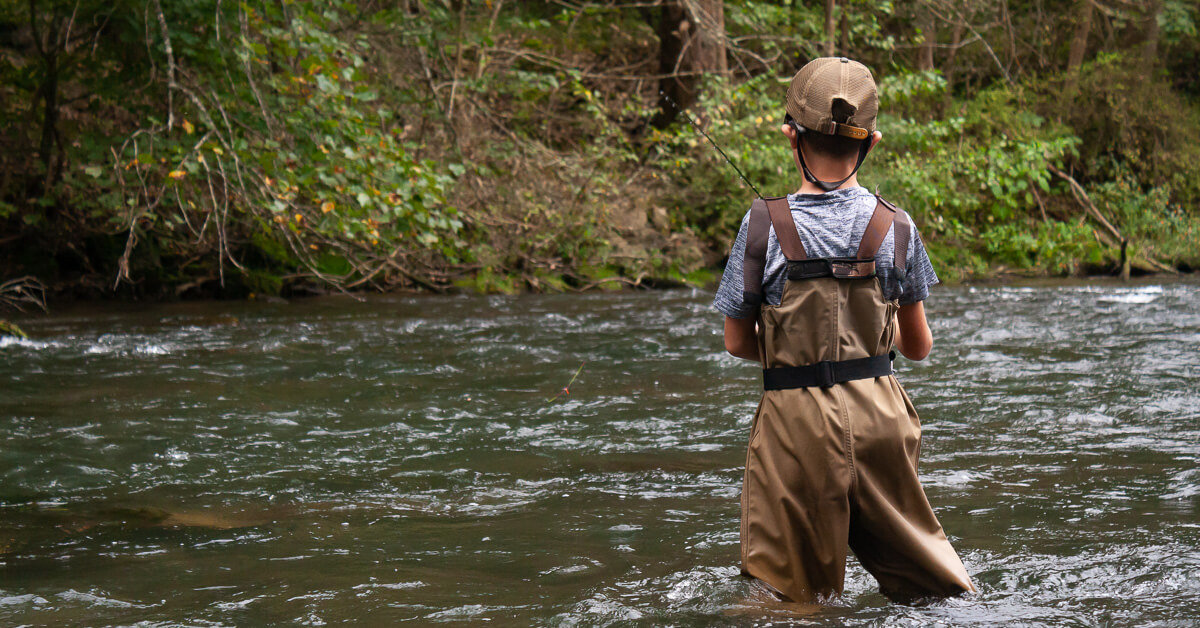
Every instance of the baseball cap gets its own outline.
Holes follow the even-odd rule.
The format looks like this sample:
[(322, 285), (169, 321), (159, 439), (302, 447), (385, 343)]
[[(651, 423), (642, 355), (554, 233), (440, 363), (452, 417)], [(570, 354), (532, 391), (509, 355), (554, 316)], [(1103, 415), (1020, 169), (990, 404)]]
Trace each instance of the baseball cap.
[(845, 136), (853, 139), (864, 140), (875, 131), (878, 102), (876, 85), (869, 69), (861, 63), (842, 57), (826, 57), (811, 60), (794, 75), (787, 92), (786, 111), (799, 124), (807, 129), (825, 134)]

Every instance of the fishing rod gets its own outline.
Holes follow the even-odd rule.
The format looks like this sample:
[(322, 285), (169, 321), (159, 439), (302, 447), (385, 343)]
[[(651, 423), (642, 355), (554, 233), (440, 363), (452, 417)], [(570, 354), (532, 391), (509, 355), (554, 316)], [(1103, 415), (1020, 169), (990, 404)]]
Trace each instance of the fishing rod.
[(673, 109), (684, 116), (689, 122), (721, 155), (734, 169), (746, 185), (750, 187), (760, 199), (764, 198), (758, 190), (748, 179), (725, 152), (721, 148), (699, 125), (694, 119), (675, 103), (675, 101), (662, 90), (659, 90), (659, 94), (671, 105)]

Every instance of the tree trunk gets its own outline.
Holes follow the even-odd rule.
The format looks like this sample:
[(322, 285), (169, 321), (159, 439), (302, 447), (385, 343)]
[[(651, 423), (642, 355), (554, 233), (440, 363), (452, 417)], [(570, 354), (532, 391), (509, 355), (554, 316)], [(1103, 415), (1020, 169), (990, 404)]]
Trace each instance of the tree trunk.
[[(728, 74), (725, 42), (723, 0), (675, 0), (664, 4), (661, 9), (658, 31), (660, 41), (659, 68), (663, 77), (660, 81), (660, 90), (682, 110), (696, 102), (701, 73)], [(662, 128), (672, 123), (678, 115), (677, 109), (668, 102), (663, 102), (659, 112), (651, 122), (655, 127)]]
[(849, 27), (847, 14), (844, 9), (840, 14), (839, 26), (840, 34), (839, 51), (842, 56), (850, 56), (849, 49)]
[(54, 163), (58, 134), (59, 109), (60, 55), (64, 48), (67, 35), (63, 21), (52, 6), (46, 28), (41, 28), (36, 0), (29, 0), (29, 22), (36, 49), (44, 65), (44, 71), (33, 101), (34, 108), (40, 98), (43, 105), (41, 135), (38, 150), (38, 157), (44, 169), (42, 182), (38, 193), (48, 190), (55, 179)]
[(933, 14), (926, 7), (918, 11), (917, 25), (923, 35), (923, 42), (918, 52), (917, 67), (918, 71), (928, 71), (934, 69), (934, 54), (936, 43), (936, 23)]
[(692, 4), (697, 13), (692, 17), (699, 27), (695, 32), (696, 36), (693, 46), (697, 46), (696, 61), (696, 68), (705, 72), (727, 75), (728, 71), (723, 0), (698, 0)]
[(835, 23), (834, 16), (835, 0), (826, 0), (825, 5), (825, 56), (833, 56), (835, 53)]
[(1067, 66), (1068, 72), (1074, 75), (1084, 59), (1087, 46), (1087, 42), (1091, 27), (1093, 9), (1090, 0), (1079, 0), (1076, 9), (1076, 27), (1070, 49)]
[(58, 97), (58, 56), (55, 52), (45, 55), (45, 75), (39, 90), (44, 104), (42, 130), (38, 156), (45, 167), (48, 179), (51, 168), (51, 160), (53, 155), (59, 114)]
[(1159, 34), (1158, 17), (1162, 9), (1162, 0), (1150, 0), (1147, 8), (1146, 25), (1146, 36), (1143, 51), (1143, 60), (1147, 67), (1147, 74), (1152, 73), (1153, 68), (1158, 66), (1158, 50)]
[(965, 24), (960, 21), (954, 25), (952, 30), (950, 48), (944, 63), (943, 72), (945, 76), (947, 84), (947, 93), (949, 93), (953, 86), (953, 80), (956, 68), (956, 60), (957, 54), (962, 42), (962, 38), (965, 30)]

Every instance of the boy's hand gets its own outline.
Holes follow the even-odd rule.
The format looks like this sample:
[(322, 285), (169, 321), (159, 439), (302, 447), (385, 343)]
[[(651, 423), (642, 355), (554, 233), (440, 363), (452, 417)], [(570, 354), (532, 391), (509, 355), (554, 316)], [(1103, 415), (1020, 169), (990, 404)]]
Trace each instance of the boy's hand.
[(929, 353), (932, 347), (932, 337), (924, 311), (923, 302), (916, 303), (900, 306), (897, 316), (898, 324), (898, 334), (896, 340), (896, 348), (906, 357), (911, 360), (918, 361), (923, 360)]

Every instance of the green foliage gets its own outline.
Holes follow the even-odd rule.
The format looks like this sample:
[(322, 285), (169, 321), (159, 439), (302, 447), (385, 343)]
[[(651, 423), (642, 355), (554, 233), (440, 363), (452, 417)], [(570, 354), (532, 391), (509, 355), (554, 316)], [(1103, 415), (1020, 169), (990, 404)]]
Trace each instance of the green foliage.
[(1176, 264), (1185, 264), (1193, 268), (1200, 268), (1200, 215), (1187, 211), (1183, 205), (1171, 201), (1171, 189), (1166, 186), (1144, 189), (1131, 172), (1123, 171), (1115, 180), (1102, 182), (1091, 187), (1089, 193), (1093, 201), (1104, 210), (1125, 236), (1137, 245), (1142, 252), (1161, 260)]
[(1031, 83), (1030, 93), (1036, 98), (1034, 105), (1043, 115), (1061, 120), (1063, 124), (1077, 130), (1082, 141), (1077, 163), (1090, 178), (1111, 181), (1131, 172), (1144, 186), (1170, 186), (1174, 200), (1188, 206), (1200, 204), (1200, 108), (1196, 101), (1172, 90), (1169, 83), (1161, 78), (1147, 75), (1139, 54), (1102, 53), (1082, 68), (1075, 89), (1064, 89), (1062, 79)]
[[(796, 184), (788, 140), (780, 132), (783, 116), (779, 93), (786, 88), (786, 82), (766, 75), (736, 85), (715, 79), (707, 87), (698, 107), (705, 112), (706, 131), (764, 196), (777, 196), (793, 190)], [(746, 187), (736, 172), (702, 135), (684, 121), (665, 131), (654, 130), (648, 140), (651, 155), (662, 170), (661, 176), (673, 184), (668, 198), (686, 225), (708, 240), (725, 243), (737, 229), (754, 196), (754, 191)]]
[(985, 272), (983, 259), (1020, 268), (1036, 267), (1055, 274), (1071, 271), (1070, 254), (1083, 254), (1074, 235), (1044, 224), (1034, 229), (1029, 216), (1037, 215), (1057, 190), (1053, 189), (1049, 165), (1060, 165), (1076, 151), (1080, 141), (1068, 127), (1052, 122), (1030, 111), (1022, 90), (1005, 85), (995, 86), (964, 102), (953, 102), (947, 109), (955, 115), (935, 115), (946, 97), (945, 82), (939, 74), (900, 74), (880, 82), (884, 110), (878, 124), (885, 138), (873, 167), (863, 177), (912, 213), (928, 240), (952, 244), (951, 250), (942, 250), (944, 264), (951, 266), (950, 276), (967, 277)]
[[(93, 286), (121, 285), (134, 294), (179, 286), (209, 294), (228, 279), (233, 291), (275, 292), (311, 277), (342, 288), (457, 285), (486, 292), (612, 287), (643, 282), (694, 284), (714, 278), (703, 266), (725, 251), (754, 195), (717, 151), (683, 119), (664, 130), (650, 124), (659, 111), (659, 6), (650, 4), (444, 3), (279, 2), (46, 0), (0, 6), (0, 228), (0, 269)], [(1193, 3), (1164, 0), (1158, 13), (1160, 69), (1142, 63), (1140, 46), (1115, 45), (1145, 36), (1141, 9), (1124, 7), (1110, 15), (1107, 38), (1076, 72), (1064, 70), (1075, 2), (1026, 10), (994, 3), (955, 5), (953, 19), (972, 25), (953, 36), (945, 3), (852, 0), (837, 3), (834, 44), (873, 68), (878, 80), (884, 141), (865, 163), (859, 179), (910, 211), (944, 280), (984, 275), (996, 266), (1057, 275), (1115, 259), (1099, 245), (1073, 193), (1049, 166), (1070, 172), (1143, 255), (1196, 267), (1200, 186), (1200, 50)], [(724, 2), (728, 74), (705, 73), (690, 112), (765, 196), (794, 191), (800, 182), (780, 127), (784, 91), (793, 72), (824, 49), (827, 32), (821, 3), (731, 0)], [(69, 31), (79, 40), (49, 55), (32, 45)], [(932, 71), (915, 54), (928, 41), (936, 45)], [(47, 115), (50, 93), (58, 94), (57, 118)]]
[(996, 261), (1021, 269), (1038, 268), (1055, 274), (1070, 275), (1079, 262), (1100, 263), (1101, 255), (1091, 229), (1074, 223), (1054, 221), (1040, 223), (1032, 228), (1028, 225), (1013, 223), (1002, 224), (989, 228), (981, 234), (981, 241)]

